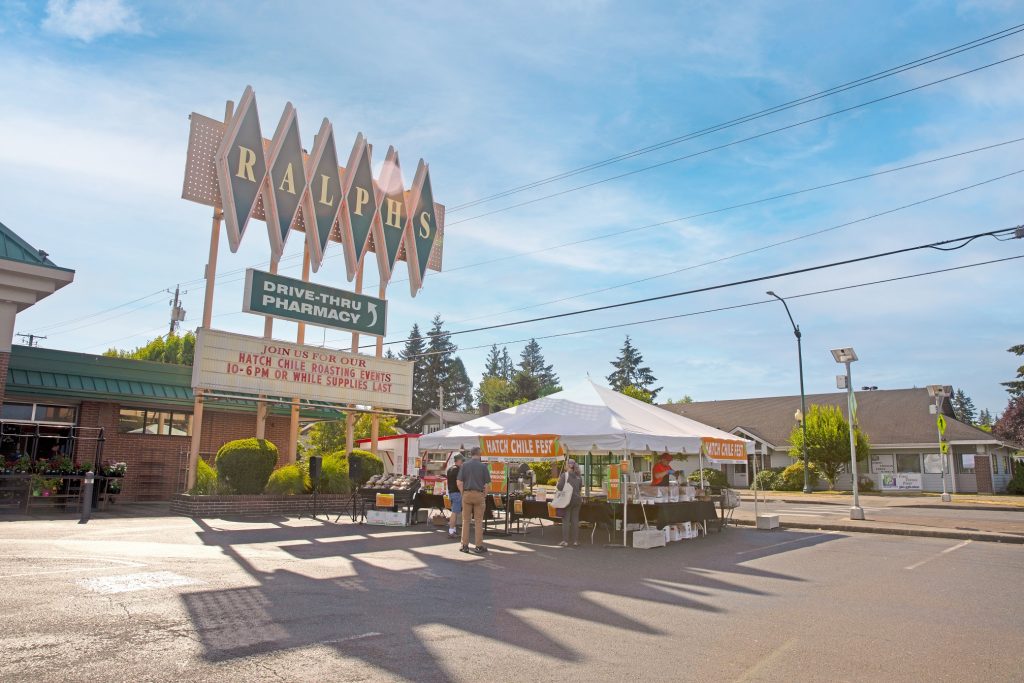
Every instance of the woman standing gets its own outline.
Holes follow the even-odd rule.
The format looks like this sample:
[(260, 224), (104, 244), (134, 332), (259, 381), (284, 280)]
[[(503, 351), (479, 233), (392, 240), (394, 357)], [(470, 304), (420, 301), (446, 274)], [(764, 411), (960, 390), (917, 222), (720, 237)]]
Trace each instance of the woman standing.
[(561, 547), (567, 547), (571, 541), (573, 547), (578, 547), (580, 516), (580, 511), (582, 504), (582, 495), (583, 481), (576, 460), (569, 459), (566, 464), (566, 469), (559, 477), (557, 488), (560, 492), (567, 483), (572, 487), (572, 494), (570, 504), (564, 508), (562, 522), (563, 541), (559, 543)]

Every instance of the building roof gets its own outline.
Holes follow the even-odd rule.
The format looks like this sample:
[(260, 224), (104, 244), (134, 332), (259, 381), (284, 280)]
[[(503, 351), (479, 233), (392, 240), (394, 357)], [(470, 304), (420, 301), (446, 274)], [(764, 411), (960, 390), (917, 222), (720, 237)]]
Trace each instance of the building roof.
[(426, 422), (432, 417), (435, 421), (442, 422), (448, 426), (460, 424), (479, 417), (477, 413), (431, 409), (411, 422), (409, 426), (419, 426)]
[[(10, 400), (33, 398), (71, 399), (118, 402), (130, 405), (193, 408), (194, 396), (191, 386), (192, 367), (164, 363), (15, 345), (12, 349), (7, 374), (6, 397)], [(254, 404), (240, 395), (238, 399), (209, 399), (206, 404), (212, 409), (254, 411)], [(302, 417), (337, 419), (337, 410), (303, 405)], [(272, 405), (271, 413), (289, 413), (290, 407)]]
[(0, 223), (0, 258), (36, 266), (41, 266), (65, 271), (69, 269), (61, 268), (47, 258), (46, 254), (42, 250), (36, 249), (2, 223)]
[[(935, 403), (924, 388), (863, 391), (856, 393), (858, 423), (874, 446), (922, 444), (938, 444), (936, 418), (928, 408)], [(797, 423), (793, 415), (800, 406), (800, 395), (743, 399), (664, 405), (663, 408), (730, 432), (739, 429), (777, 449), (788, 447), (790, 432)], [(1002, 443), (989, 433), (956, 420), (948, 399), (943, 402), (942, 411), (947, 420), (946, 440), (950, 442), (998, 444)], [(847, 393), (843, 392), (825, 394), (807, 394), (806, 401), (809, 410), (811, 405), (837, 405), (846, 416)]]

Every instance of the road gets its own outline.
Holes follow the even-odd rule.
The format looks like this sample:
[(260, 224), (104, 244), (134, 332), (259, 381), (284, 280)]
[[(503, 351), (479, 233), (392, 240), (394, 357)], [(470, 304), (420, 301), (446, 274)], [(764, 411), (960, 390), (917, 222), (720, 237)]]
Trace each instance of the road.
[(183, 681), (359, 681), (616, 680), (819, 681), (1019, 680), (1024, 549), (1017, 545), (831, 532), (739, 528), (649, 551), (586, 546), (578, 550), (556, 548), (556, 534), (488, 539), (493, 551), (485, 558), (462, 554), (438, 532), (283, 519), (256, 522), (156, 517), (94, 520), (85, 526), (66, 520), (0, 522), (0, 580), (4, 623), (0, 639), (0, 681)]

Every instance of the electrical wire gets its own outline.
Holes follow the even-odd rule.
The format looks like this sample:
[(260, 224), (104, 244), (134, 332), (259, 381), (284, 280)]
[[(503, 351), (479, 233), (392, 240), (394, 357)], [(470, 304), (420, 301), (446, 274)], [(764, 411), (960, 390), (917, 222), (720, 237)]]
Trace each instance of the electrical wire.
[(458, 225), (514, 209), (533, 204), (612, 181), (635, 175), (707, 154), (784, 131), (796, 128), (904, 95), (968, 75), (1024, 57), (1024, 53), (1019, 53), (1010, 57), (917, 86), (787, 125), (735, 140), (651, 165), (542, 196), (479, 214), (446, 224), (446, 231)]
[(882, 71), (750, 114), (634, 150), (603, 160), (461, 204), (450, 207), (446, 211), (452, 213), (589, 171), (683, 142), (805, 104), (923, 66), (1012, 36), (1024, 30), (1024, 23), (1000, 31)]
[[(456, 351), (476, 350), (500, 345), (504, 346), (512, 344), (523, 343), (533, 340), (543, 340), (655, 323), (665, 321), (774, 303), (777, 299), (769, 299), (678, 314), (565, 332), (534, 336), (518, 339), (457, 348)], [(981, 266), (1001, 263), (1024, 258), (1024, 254), (1014, 256), (962, 265), (948, 268), (929, 271), (820, 290), (789, 295), (786, 300), (815, 296), (922, 277), (931, 275), (947, 273)], [(445, 353), (443, 350), (412, 355), (401, 359), (407, 360)]]

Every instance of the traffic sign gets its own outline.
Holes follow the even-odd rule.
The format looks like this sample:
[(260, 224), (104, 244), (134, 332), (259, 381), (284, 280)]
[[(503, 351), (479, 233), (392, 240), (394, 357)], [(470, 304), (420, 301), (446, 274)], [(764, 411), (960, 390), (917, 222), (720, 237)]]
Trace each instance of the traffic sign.
[(949, 448), (949, 444), (947, 442), (943, 441), (941, 442), (940, 443), (940, 451), (944, 454), (948, 453)]
[(939, 414), (937, 418), (936, 422), (940, 435), (944, 435), (946, 431), (947, 427), (947, 421), (943, 415)]

